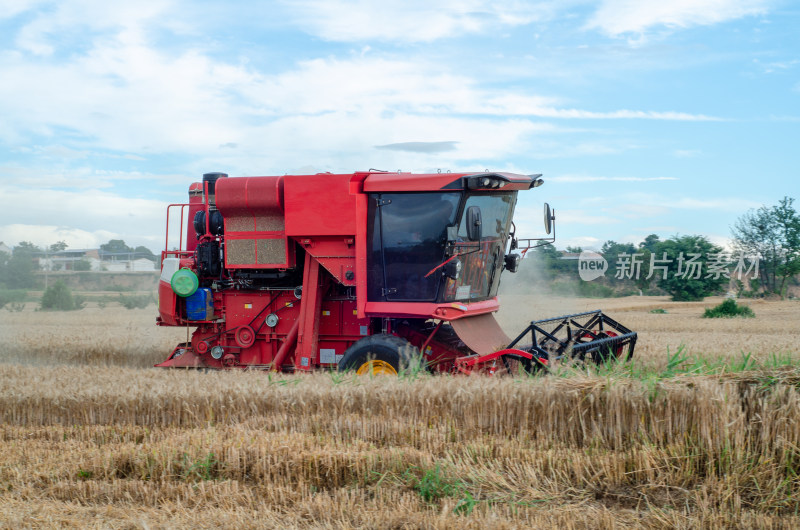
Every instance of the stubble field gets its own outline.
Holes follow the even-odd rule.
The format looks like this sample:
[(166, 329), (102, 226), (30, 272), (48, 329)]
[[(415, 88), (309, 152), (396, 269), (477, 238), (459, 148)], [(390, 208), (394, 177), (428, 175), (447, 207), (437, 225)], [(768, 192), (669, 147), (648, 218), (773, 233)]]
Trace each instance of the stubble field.
[(796, 369), (800, 339), (800, 301), (751, 301), (756, 319), (701, 319), (702, 309), (720, 302), (672, 303), (665, 298), (637, 297), (608, 300), (560, 299), (505, 295), (499, 319), (511, 336), (532, 318), (600, 308), (640, 334), (634, 366), (599, 374), (575, 370), (564, 376), (517, 378), (407, 376), (399, 379), (361, 378), (336, 373), (290, 376), (237, 372), (162, 371), (148, 368), (185, 337), (185, 330), (154, 328), (154, 309), (88, 308), (74, 313), (4, 312), (0, 313), (0, 527), (160, 527), (483, 528), (547, 527), (580, 528), (800, 527), (800, 370)]

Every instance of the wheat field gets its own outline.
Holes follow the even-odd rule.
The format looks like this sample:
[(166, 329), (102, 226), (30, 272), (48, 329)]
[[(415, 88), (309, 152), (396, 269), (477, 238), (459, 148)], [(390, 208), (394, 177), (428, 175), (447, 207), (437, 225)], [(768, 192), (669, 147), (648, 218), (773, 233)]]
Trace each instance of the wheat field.
[[(0, 314), (0, 527), (196, 528), (551, 528), (800, 528), (800, 372), (793, 363), (728, 373), (635, 378), (616, 373), (528, 378), (409, 375), (395, 380), (326, 373), (293, 376), (248, 372), (163, 371), (149, 368), (185, 337), (185, 330), (154, 328), (154, 311), (89, 308), (73, 313), (40, 313), (30, 309)], [(640, 334), (636, 360), (656, 373), (668, 363), (668, 354), (683, 345), (687, 355), (735, 361), (745, 354), (766, 362), (772, 357), (794, 359), (798, 354), (800, 302), (751, 301), (756, 319), (701, 319), (702, 309), (720, 302), (672, 303), (665, 298), (637, 297), (609, 300), (553, 299), (505, 295), (499, 319), (511, 336), (531, 319), (600, 307)]]

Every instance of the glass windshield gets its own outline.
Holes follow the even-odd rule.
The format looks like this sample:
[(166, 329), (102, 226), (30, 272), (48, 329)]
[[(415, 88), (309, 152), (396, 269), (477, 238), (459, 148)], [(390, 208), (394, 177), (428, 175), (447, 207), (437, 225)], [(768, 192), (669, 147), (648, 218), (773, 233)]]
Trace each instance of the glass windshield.
[(454, 226), (461, 194), (457, 192), (439, 193), (404, 193), (382, 194), (376, 197), (379, 211), (385, 280), (385, 288), (383, 293), (388, 300), (433, 301), (437, 299), (442, 277), (440, 270), (430, 272), (445, 259), (448, 226)]
[[(516, 193), (494, 194), (472, 195), (467, 198), (459, 224), (458, 239), (455, 245), (455, 251), (464, 266), (458, 280), (447, 279), (444, 301), (465, 301), (485, 299), (496, 295), (499, 284), (499, 277), (502, 269), (506, 244)], [(470, 206), (480, 207), (481, 217), (481, 236), (479, 241), (469, 241), (467, 236), (466, 213)]]

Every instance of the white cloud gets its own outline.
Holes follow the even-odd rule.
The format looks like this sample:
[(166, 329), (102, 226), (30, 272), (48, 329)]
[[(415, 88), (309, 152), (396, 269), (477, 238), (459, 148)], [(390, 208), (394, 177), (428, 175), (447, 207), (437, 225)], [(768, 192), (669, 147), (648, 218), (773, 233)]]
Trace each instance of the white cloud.
[[(16, 243), (20, 240), (33, 240), (40, 244), (49, 244), (64, 238), (72, 246), (88, 246), (92, 242), (104, 242), (113, 237), (125, 239), (129, 243), (142, 244), (154, 249), (160, 249), (164, 236), (167, 201), (126, 197), (110, 192), (90, 189), (73, 191), (50, 189), (24, 189), (4, 183), (0, 184), (0, 194), (4, 202), (3, 219), (13, 221), (0, 230), (4, 230), (3, 239)], [(51, 237), (56, 239), (46, 241)]]
[[(19, 224), (0, 226), (0, 230), (4, 235), (5, 240), (9, 246), (16, 245), (23, 241), (28, 241), (41, 248), (45, 248), (59, 241), (64, 241), (70, 248), (77, 249), (98, 248), (100, 244), (105, 243), (112, 239), (121, 238), (118, 233), (103, 230), (89, 231), (64, 226)], [(132, 240), (125, 240), (129, 244), (134, 243), (134, 246), (144, 245), (151, 246), (145, 243), (136, 243)]]
[[(624, 110), (601, 112), (559, 107), (560, 100), (515, 89), (498, 90), (460, 70), (450, 71), (437, 62), (424, 59), (387, 60), (366, 55), (343, 60), (332, 58), (309, 60), (275, 74), (213, 58), (201, 48), (156, 49), (148, 43), (148, 23), (161, 24), (170, 2), (150, 2), (142, 9), (103, 7), (87, 0), (69, 8), (60, 6), (49, 19), (44, 14), (31, 23), (27, 42), (43, 46), (58, 45), (49, 32), (60, 31), (97, 6), (96, 16), (86, 23), (105, 30), (87, 41), (88, 51), (58, 60), (47, 58), (32, 59), (22, 52), (0, 52), (0, 66), (5, 80), (0, 86), (0, 139), (17, 146), (58, 138), (59, 145), (44, 147), (45, 154), (74, 159), (91, 158), (108, 149), (116, 156), (140, 159), (163, 153), (180, 153), (195, 157), (197, 167), (205, 163), (248, 174), (308, 164), (335, 169), (376, 165), (408, 168), (435, 165), (453, 166), (461, 162), (502, 159), (511, 153), (523, 152), (545, 158), (616, 153), (632, 147), (593, 141), (529, 141), (532, 136), (565, 130), (533, 119), (610, 119), (711, 120), (716, 118), (679, 112)], [(378, 152), (373, 146), (409, 142), (452, 142), (458, 147), (442, 157), (435, 154)], [(505, 11), (476, 2), (460, 7), (450, 5), (448, 13), (463, 12), (471, 16), (487, 10), (508, 23), (515, 23), (517, 6)]]
[(46, 2), (46, 0), (0, 0), (0, 20), (14, 17), (35, 7)]
[(305, 0), (284, 2), (295, 15), (295, 23), (303, 30), (333, 41), (381, 41), (428, 42), (456, 35), (491, 31), (497, 33), (506, 27), (522, 25), (549, 18), (555, 9), (556, 3), (544, 2), (531, 3), (519, 1), (495, 2), (484, 0), (387, 0), (380, 2), (368, 0)]
[[(165, 13), (173, 2), (169, 0), (140, 0), (135, 3), (123, 2), (109, 2), (102, 0), (71, 0), (67, 2), (31, 2), (21, 8), (20, 12), (47, 5), (45, 9), (35, 11), (32, 20), (26, 23), (17, 34), (16, 43), (19, 49), (41, 56), (50, 56), (60, 47), (71, 40), (65, 37), (77, 35), (84, 36), (87, 30), (115, 30), (121, 32), (138, 32), (152, 19), (159, 16), (169, 20)], [(162, 21), (158, 24), (162, 26), (169, 24)]]
[(779, 72), (785, 72), (795, 68), (800, 62), (800, 60), (795, 59), (793, 60), (763, 62), (756, 58), (753, 60), (754, 64), (760, 68), (764, 74), (769, 74)]
[[(456, 142), (458, 147), (436, 163), (453, 166), (457, 161), (501, 158), (512, 152), (530, 151), (524, 142), (528, 135), (559, 131), (555, 125), (530, 121), (528, 114), (557, 117), (560, 113), (545, 105), (555, 103), (552, 99), (523, 94), (499, 96), (468, 76), (442, 71), (440, 65), (423, 61), (356, 58), (350, 60), (322, 59), (308, 61), (278, 75), (267, 76), (242, 66), (215, 61), (194, 49), (175, 58), (146, 46), (134, 32), (102, 41), (85, 55), (66, 63), (32, 62), (12, 53), (0, 55), (6, 81), (0, 88), (0, 109), (13, 134), (7, 141), (22, 143), (21, 135), (63, 136), (59, 154), (73, 159), (88, 156), (102, 148), (118, 151), (120, 156), (146, 158), (157, 153), (182, 152), (248, 173), (297, 166), (299, 161), (316, 165), (351, 168), (370, 163), (407, 168), (411, 165), (430, 165), (431, 157), (375, 151), (373, 146), (406, 142)], [(569, 143), (569, 155), (618, 152), (620, 148), (591, 142)], [(658, 113), (619, 111), (605, 116), (665, 118)], [(563, 149), (536, 141), (542, 156), (558, 156)], [(602, 118), (602, 114), (565, 111), (563, 116)]]
[[(54, 169), (49, 166), (38, 163), (24, 166), (12, 165), (0, 166), (0, 179), (16, 187), (30, 189), (42, 189), (63, 188), (75, 191), (89, 189), (95, 190), (112, 188), (117, 184), (127, 182), (134, 182), (151, 186), (155, 183), (164, 184), (186, 184), (187, 175), (175, 174), (154, 174), (139, 172), (129, 172), (105, 170), (100, 170), (87, 166), (74, 167), (67, 169)], [(37, 156), (37, 162), (41, 161)]]
[(501, 115), (505, 114), (526, 115), (547, 118), (572, 119), (641, 119), (679, 121), (724, 121), (720, 118), (701, 114), (695, 114), (673, 111), (644, 111), (623, 109), (611, 111), (599, 112), (580, 109), (558, 108), (552, 105), (556, 100), (539, 97), (533, 97), (510, 94), (497, 97), (488, 97), (484, 112)]
[(597, 28), (610, 35), (617, 36), (628, 33), (641, 34), (654, 29), (672, 29), (715, 24), (747, 16), (765, 13), (770, 2), (766, 0), (674, 0), (670, 1), (656, 0), (604, 0), (586, 26), (590, 28)]

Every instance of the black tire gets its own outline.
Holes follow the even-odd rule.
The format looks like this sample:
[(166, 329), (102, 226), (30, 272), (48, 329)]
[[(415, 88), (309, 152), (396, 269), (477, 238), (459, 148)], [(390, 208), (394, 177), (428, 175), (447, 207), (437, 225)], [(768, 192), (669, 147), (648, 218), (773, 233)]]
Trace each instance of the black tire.
[[(360, 339), (347, 349), (338, 364), (338, 370), (343, 371), (352, 371), (364, 373), (380, 373), (375, 368), (390, 365), (395, 374), (422, 366), (420, 351), (406, 340), (397, 336), (385, 334), (377, 334)], [(382, 373), (391, 373), (387, 371)]]

